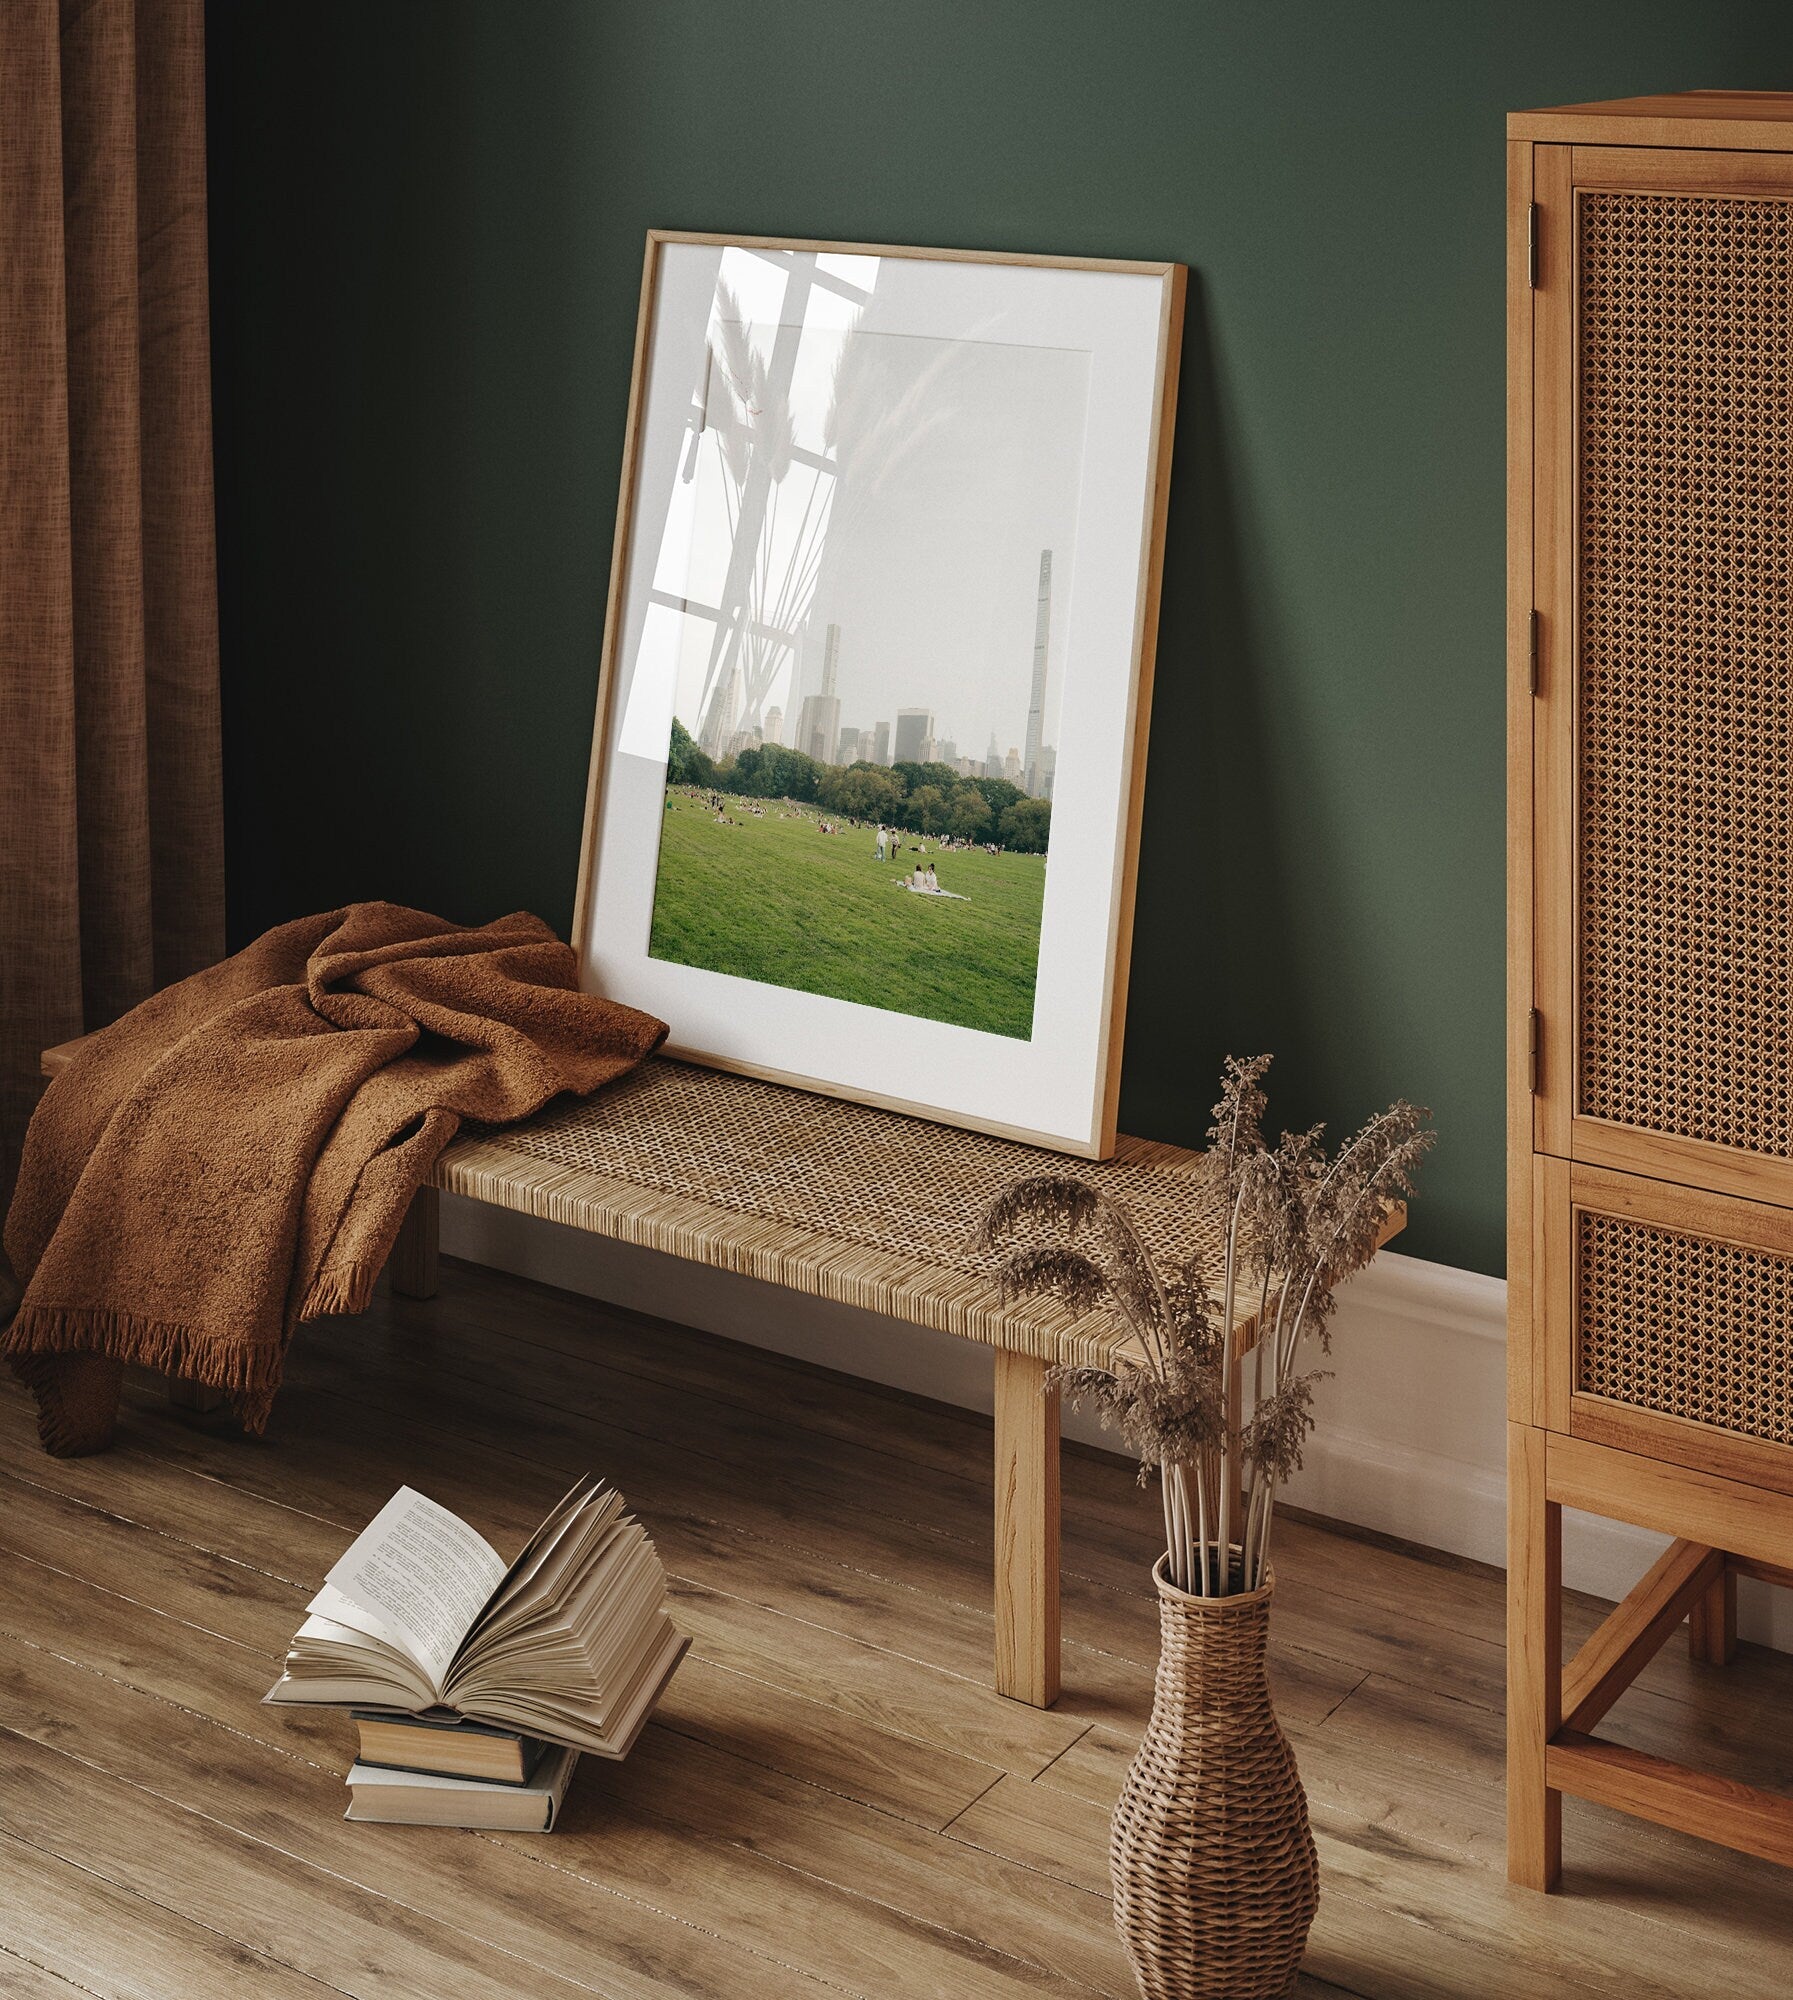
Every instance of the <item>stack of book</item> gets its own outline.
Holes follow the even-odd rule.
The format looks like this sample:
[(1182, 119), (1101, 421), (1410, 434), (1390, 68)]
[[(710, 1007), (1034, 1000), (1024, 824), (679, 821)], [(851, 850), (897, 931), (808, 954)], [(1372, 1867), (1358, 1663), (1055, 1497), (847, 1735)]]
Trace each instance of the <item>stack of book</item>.
[(350, 1820), (532, 1831), (551, 1831), (580, 1753), (619, 1759), (631, 1748), (688, 1645), (665, 1612), (665, 1575), (651, 1542), (614, 1490), (588, 1476), (564, 1496), (511, 1566), (461, 1519), (406, 1486), (398, 1492), (332, 1569), (288, 1651), (284, 1670), (267, 1701), (347, 1707), (360, 1728), (360, 1753), (348, 1775)]

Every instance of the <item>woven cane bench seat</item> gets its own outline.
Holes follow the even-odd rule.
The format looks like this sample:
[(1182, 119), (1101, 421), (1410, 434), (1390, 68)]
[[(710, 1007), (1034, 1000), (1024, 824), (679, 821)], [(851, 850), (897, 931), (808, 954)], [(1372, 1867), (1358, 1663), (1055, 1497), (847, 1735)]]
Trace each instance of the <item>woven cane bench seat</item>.
[(1109, 1162), (1072, 1159), (1023, 1144), (662, 1057), (600, 1093), (499, 1131), (469, 1130), (446, 1151), (434, 1175), (438, 1188), (1049, 1361), (1098, 1363), (1112, 1356), (1120, 1332), (1104, 1313), (1074, 1317), (1053, 1299), (1002, 1302), (972, 1234), (994, 1191), (1020, 1176), (1069, 1172), (1125, 1204), (1152, 1250), (1169, 1266), (1196, 1254), (1217, 1269), (1223, 1226), (1205, 1154), (1124, 1137)]

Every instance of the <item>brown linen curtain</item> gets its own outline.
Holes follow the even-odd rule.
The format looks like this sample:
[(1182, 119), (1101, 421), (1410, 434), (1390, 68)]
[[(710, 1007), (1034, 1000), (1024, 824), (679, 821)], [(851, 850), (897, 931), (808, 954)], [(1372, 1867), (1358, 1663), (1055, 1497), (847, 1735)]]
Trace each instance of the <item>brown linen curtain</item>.
[(0, 1203), (10, 1194), (23, 1129), (36, 1099), (39, 1050), (105, 1024), (153, 990), (213, 962), (223, 951), (223, 874), (207, 300), (203, 0), (0, 0)]

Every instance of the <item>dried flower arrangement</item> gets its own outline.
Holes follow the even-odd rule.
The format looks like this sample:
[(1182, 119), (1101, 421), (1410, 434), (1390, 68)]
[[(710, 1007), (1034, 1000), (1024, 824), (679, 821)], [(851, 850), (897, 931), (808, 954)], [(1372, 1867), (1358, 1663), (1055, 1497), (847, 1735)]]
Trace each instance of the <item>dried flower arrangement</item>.
[[(1108, 1368), (1066, 1366), (1051, 1376), (1074, 1400), (1088, 1396), (1140, 1456), (1142, 1484), (1155, 1466), (1161, 1474), (1170, 1581), (1193, 1596), (1221, 1596), (1258, 1589), (1264, 1580), (1277, 1490), (1301, 1462), (1318, 1371), (1295, 1372), (1310, 1337), (1327, 1351), (1335, 1287), (1374, 1256), (1389, 1204), (1411, 1193), (1413, 1170), (1434, 1139), (1425, 1111), (1400, 1101), (1374, 1117), (1328, 1161), (1319, 1126), (1268, 1143), (1262, 1130), (1268, 1057), (1228, 1060), (1209, 1135), (1217, 1189), (1227, 1205), (1224, 1251), (1218, 1273), (1195, 1261), (1162, 1272), (1125, 1210), (1072, 1176), (1040, 1176), (1010, 1184), (989, 1203), (978, 1236), (983, 1247), (1006, 1252), (998, 1268), (1005, 1296), (1053, 1293), (1076, 1313), (1104, 1307), (1121, 1315), (1135, 1351)], [(1229, 1409), (1228, 1393), (1240, 1320), (1250, 1317), (1260, 1331), (1251, 1349), (1249, 1401)], [(1046, 1228), (1056, 1240), (1016, 1243)]]

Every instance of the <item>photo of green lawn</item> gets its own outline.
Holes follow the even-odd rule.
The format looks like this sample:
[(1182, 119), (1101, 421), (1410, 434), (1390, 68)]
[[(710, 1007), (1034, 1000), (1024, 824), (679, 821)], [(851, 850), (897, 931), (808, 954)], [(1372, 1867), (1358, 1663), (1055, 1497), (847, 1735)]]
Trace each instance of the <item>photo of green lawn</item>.
[[(698, 787), (672, 785), (667, 789), (649, 950), (656, 958), (1019, 1039), (1031, 1039), (1046, 856), (952, 845), (916, 832), (902, 832), (896, 860), (876, 858), (877, 829), (790, 800), (706, 793)], [(914, 894), (899, 884), (926, 855), (942, 894)]]

